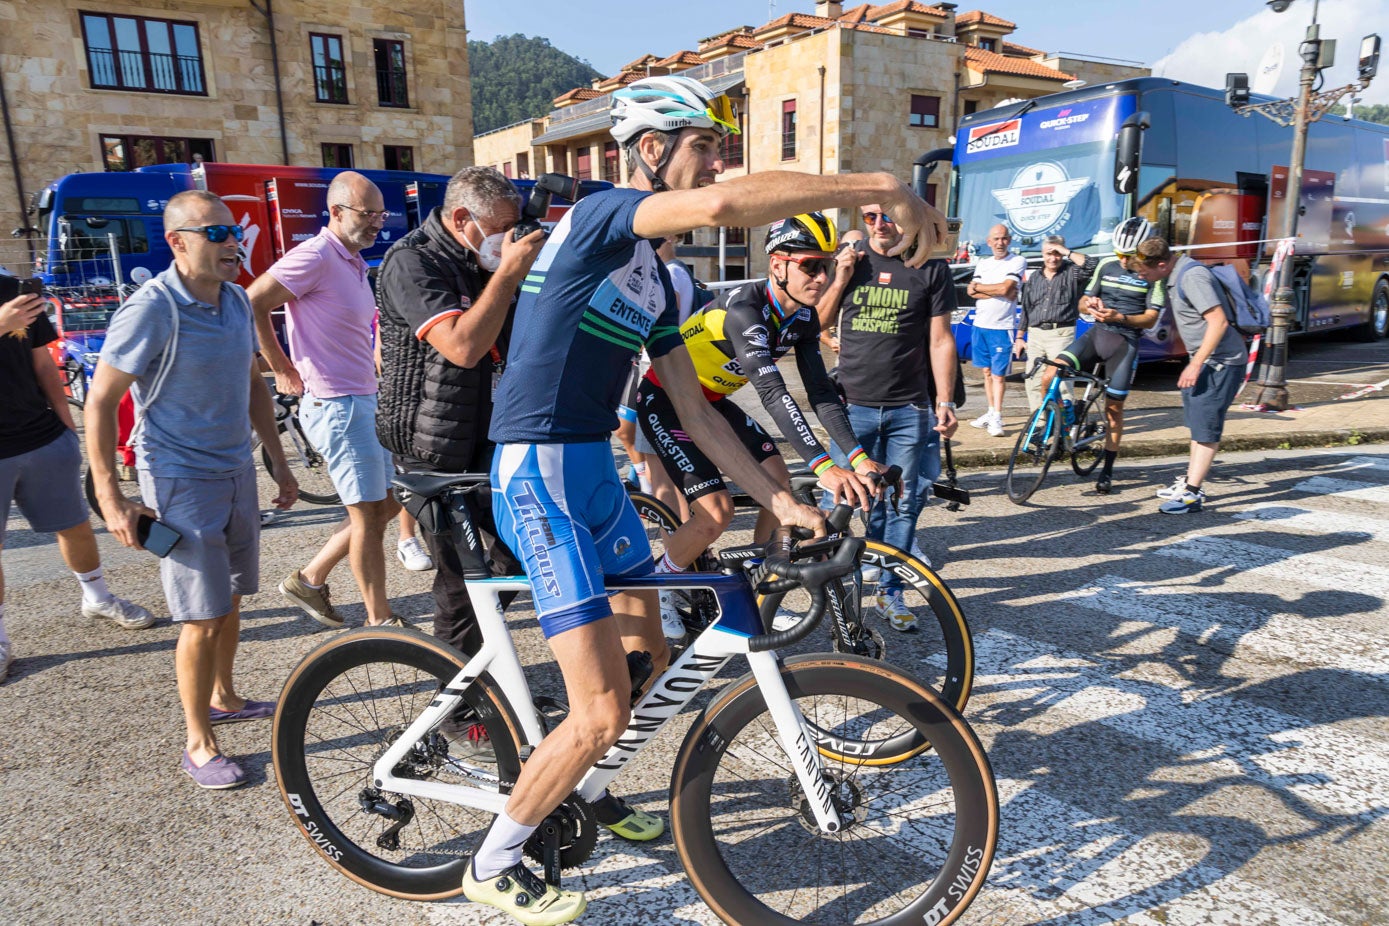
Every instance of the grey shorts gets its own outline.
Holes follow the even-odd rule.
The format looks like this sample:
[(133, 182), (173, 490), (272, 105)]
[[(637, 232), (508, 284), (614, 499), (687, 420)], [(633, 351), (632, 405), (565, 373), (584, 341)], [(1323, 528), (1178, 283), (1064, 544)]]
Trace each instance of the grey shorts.
[(144, 502), (158, 513), (160, 520), (183, 535), (171, 553), (160, 560), (161, 581), (170, 613), (174, 621), (213, 619), (232, 612), (233, 596), (252, 594), (259, 589), (259, 536), (260, 526), (255, 469), (249, 464), (236, 474), (218, 478), (153, 477), (147, 470), (139, 470), (139, 481)]
[(384, 500), (387, 496), (394, 471), (389, 452), (381, 444), (376, 433), (377, 395), (350, 395), (322, 398), (306, 394), (301, 402), (299, 419), (305, 435), (327, 463), (329, 475), (344, 506)]
[(88, 511), (81, 485), (82, 452), (77, 434), (65, 429), (63, 433), (48, 444), (26, 453), (0, 460), (0, 543), (2, 543), (12, 500), (36, 532), (58, 532), (74, 527), (88, 519)]
[(1186, 424), (1191, 432), (1191, 439), (1199, 443), (1218, 443), (1222, 437), (1224, 425), (1229, 408), (1241, 390), (1244, 382), (1244, 363), (1239, 361), (1216, 365), (1208, 361), (1202, 368), (1195, 386), (1181, 391)]

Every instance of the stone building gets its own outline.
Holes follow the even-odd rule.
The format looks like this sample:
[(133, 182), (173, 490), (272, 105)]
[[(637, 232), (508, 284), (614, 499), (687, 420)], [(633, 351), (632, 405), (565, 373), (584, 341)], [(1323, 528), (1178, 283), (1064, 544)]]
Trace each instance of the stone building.
[[(696, 48), (664, 56), (645, 54), (624, 66), (617, 74), (563, 94), (546, 117), (497, 130), (474, 139), (476, 162), (528, 177), (548, 170), (622, 183), (627, 180), (625, 164), (607, 131), (612, 91), (645, 76), (680, 72), (738, 100), (744, 132), (725, 142), (726, 179), (754, 170), (785, 169), (818, 174), (886, 170), (908, 181), (913, 161), (925, 151), (948, 146), (960, 116), (1014, 99), (1055, 93), (1072, 81), (1098, 82), (1147, 75), (1147, 69), (1127, 63), (1051, 54), (1010, 41), (1016, 24), (983, 11), (957, 12), (954, 3), (929, 4), (907, 0), (845, 9), (843, 3), (819, 1), (812, 14), (790, 13), (757, 27), (741, 26), (700, 40)], [(759, 246), (764, 229), (703, 229), (687, 235), (678, 250), (703, 280), (736, 279), (761, 273), (767, 264)], [(938, 176), (928, 193), (945, 205)]]
[(195, 160), (424, 170), (447, 173), (472, 163), (471, 103), (463, 4), (457, 0), (420, 0), (406, 9), (398, 3), (358, 0), (349, 6), (329, 0), (144, 0), (139, 4), (116, 0), (45, 0), (41, 2), (0, 2), (0, 71), (5, 132), (0, 137), (0, 235), (25, 224), (23, 201), (52, 179), (70, 172), (130, 169), (147, 164)]

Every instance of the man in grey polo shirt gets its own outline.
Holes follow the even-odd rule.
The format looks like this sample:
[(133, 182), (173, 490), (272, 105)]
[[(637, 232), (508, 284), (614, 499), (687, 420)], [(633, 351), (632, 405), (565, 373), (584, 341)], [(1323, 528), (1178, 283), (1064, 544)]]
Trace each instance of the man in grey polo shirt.
[[(175, 669), (187, 732), (182, 768), (200, 787), (230, 789), (246, 782), (244, 770), (221, 753), (212, 725), (272, 716), (275, 702), (247, 700), (236, 693), (231, 675), (239, 634), (240, 597), (258, 590), (259, 513), (250, 439), (252, 425), (270, 452), (280, 492), (274, 504), (285, 509), (298, 497), (280, 442), (270, 396), (255, 368), (255, 341), (249, 300), (238, 285), (240, 229), (219, 197), (201, 190), (173, 196), (163, 214), (164, 236), (174, 254), (174, 264), (138, 290), (112, 317), (86, 408), (89, 459), (98, 500), (109, 530), (125, 545), (139, 550), (139, 516), (155, 517), (182, 536), (160, 563), (160, 575), (172, 619), (182, 623), (175, 654)], [(136, 403), (137, 468), (144, 506), (124, 498), (114, 469), (117, 405), (128, 388)]]
[(1242, 388), (1247, 355), (1244, 339), (1228, 322), (1219, 286), (1209, 270), (1186, 253), (1174, 258), (1165, 241), (1151, 239), (1142, 246), (1133, 266), (1138, 274), (1150, 283), (1164, 281), (1178, 331), (1191, 358), (1177, 381), (1182, 393), (1184, 416), (1191, 435), (1190, 458), (1186, 475), (1156, 494), (1165, 500), (1159, 509), (1164, 514), (1185, 514), (1199, 511), (1207, 497), (1201, 488), (1216, 455), (1228, 410)]

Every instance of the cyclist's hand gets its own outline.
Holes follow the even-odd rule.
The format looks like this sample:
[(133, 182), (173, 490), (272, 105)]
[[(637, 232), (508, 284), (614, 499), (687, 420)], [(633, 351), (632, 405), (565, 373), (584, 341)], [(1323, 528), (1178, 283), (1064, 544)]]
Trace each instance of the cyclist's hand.
[(518, 241), (513, 241), (510, 231), (503, 236), (501, 262), (497, 272), (502, 275), (523, 275), (528, 272), (542, 249), (547, 238), (547, 233), (541, 228), (527, 235)]
[(289, 509), (298, 500), (299, 487), (296, 479), (286, 462), (277, 464), (273, 467), (275, 479), (279, 492), (272, 503), (275, 507), (282, 509)]
[(827, 533), (825, 518), (825, 512), (815, 507), (802, 504), (796, 501), (788, 491), (781, 491), (773, 498), (772, 513), (784, 528), (797, 527), (811, 531), (817, 537), (824, 537)]
[(901, 256), (908, 267), (917, 268), (924, 264), (937, 244), (946, 239), (948, 229), (945, 216), (935, 207), (916, 196), (910, 188), (897, 180), (897, 192), (879, 201), (902, 235), (901, 240), (887, 252), (887, 256)]
[(845, 503), (866, 511), (870, 510), (874, 494), (874, 488), (868, 478), (834, 465), (819, 477), (820, 484), (830, 493), (834, 504)]
[(144, 549), (138, 537), (138, 523), (142, 514), (157, 519), (156, 511), (117, 494), (113, 496), (104, 495), (99, 498), (100, 510), (105, 519), (106, 529), (124, 545), (134, 549)]
[(282, 395), (304, 396), (305, 392), (302, 378), (296, 369), (291, 364), (286, 371), (275, 371), (275, 390)]

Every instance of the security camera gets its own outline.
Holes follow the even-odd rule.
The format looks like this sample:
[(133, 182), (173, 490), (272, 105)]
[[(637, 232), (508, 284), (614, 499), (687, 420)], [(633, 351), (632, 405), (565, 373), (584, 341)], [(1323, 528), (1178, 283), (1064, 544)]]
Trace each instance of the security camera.
[(1271, 8), (1273, 12), (1278, 13), (1284, 12), (1291, 6), (1292, 0), (1266, 0), (1266, 5)]

